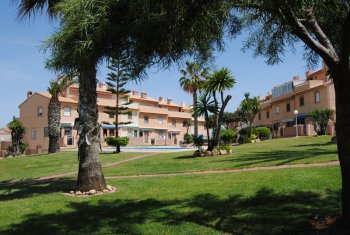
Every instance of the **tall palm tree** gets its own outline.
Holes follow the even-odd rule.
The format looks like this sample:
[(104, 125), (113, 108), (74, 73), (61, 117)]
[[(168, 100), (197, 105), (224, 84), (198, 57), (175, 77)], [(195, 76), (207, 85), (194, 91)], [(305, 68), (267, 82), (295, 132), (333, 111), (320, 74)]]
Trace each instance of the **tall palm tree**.
[(49, 153), (55, 153), (60, 151), (60, 146), (59, 142), (60, 134), (60, 123), (61, 115), (60, 113), (61, 109), (61, 105), (59, 100), (59, 96), (63, 90), (64, 90), (75, 82), (73, 74), (70, 74), (65, 76), (59, 75), (57, 79), (50, 81), (50, 85), (47, 89), (51, 96), (48, 107), (48, 124), (49, 146), (49, 150), (48, 148)]
[[(180, 72), (182, 76), (179, 81), (181, 86), (185, 92), (187, 92), (193, 95), (193, 110), (197, 109), (198, 92), (199, 92), (201, 83), (208, 73), (208, 68), (202, 68), (201, 65), (195, 62), (188, 62), (187, 60), (186, 64), (186, 68), (185, 70), (181, 69)], [(194, 135), (197, 136), (198, 134), (198, 117), (194, 114), (193, 113), (194, 123)]]
[(235, 83), (235, 79), (228, 68), (222, 68), (214, 71), (203, 84), (202, 86), (205, 90), (213, 95), (215, 104), (218, 109), (219, 103), (217, 96), (217, 92), (219, 94), (221, 106), (220, 110), (216, 116), (215, 130), (214, 134), (213, 143), (214, 147), (220, 145), (220, 136), (221, 128), (223, 121), (224, 112), (226, 107), (228, 103), (232, 97), (231, 95), (227, 95), (225, 99), (224, 92), (232, 88), (236, 82)]
[(21, 141), (26, 131), (26, 129), (22, 122), (21, 122), (17, 119), (14, 116), (13, 119), (11, 122), (7, 124), (7, 126), (11, 131), (12, 147), (15, 149), (16, 153), (17, 156), (21, 154), (20, 147)]
[(208, 143), (208, 150), (212, 150), (212, 145), (210, 137), (209, 128), (210, 130), (209, 119), (209, 113), (217, 114), (218, 110), (214, 100), (211, 100), (210, 97), (209, 93), (207, 93), (203, 92), (198, 98), (198, 104), (196, 108), (194, 108), (193, 112), (197, 117), (204, 116), (205, 120), (205, 124), (207, 133)]

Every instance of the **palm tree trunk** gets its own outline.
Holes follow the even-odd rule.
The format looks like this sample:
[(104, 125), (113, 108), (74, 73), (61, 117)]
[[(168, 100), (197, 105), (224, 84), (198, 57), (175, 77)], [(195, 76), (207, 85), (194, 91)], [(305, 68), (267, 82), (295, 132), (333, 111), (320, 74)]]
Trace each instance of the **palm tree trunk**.
[[(195, 115), (193, 115), (194, 121), (194, 136), (198, 136), (198, 117)], [(197, 94), (197, 90), (194, 90), (193, 93), (193, 106), (194, 110), (196, 110), (198, 105)]]
[(59, 142), (60, 136), (60, 116), (61, 108), (59, 100), (57, 96), (53, 96), (50, 100), (48, 107), (48, 125), (49, 145), (49, 150), (48, 148), (49, 153), (55, 153), (60, 151), (60, 146)]
[(224, 112), (227, 105), (229, 101), (232, 97), (233, 96), (229, 95), (224, 99), (223, 97), (223, 93), (221, 93), (222, 104), (218, 117), (218, 123), (215, 131), (214, 140), (214, 146), (212, 147), (219, 146), (220, 144), (220, 136), (221, 128), (223, 120)]
[(96, 90), (96, 74), (95, 63), (93, 62), (81, 65), (80, 70), (79, 82), (80, 86), (79, 91), (79, 102), (78, 106), (79, 120), (79, 148), (78, 152), (79, 160), (78, 185), (78, 190), (83, 191), (88, 191), (92, 189), (100, 191), (106, 188), (106, 185), (98, 154), (99, 152), (100, 133), (99, 129), (98, 120), (97, 97)]

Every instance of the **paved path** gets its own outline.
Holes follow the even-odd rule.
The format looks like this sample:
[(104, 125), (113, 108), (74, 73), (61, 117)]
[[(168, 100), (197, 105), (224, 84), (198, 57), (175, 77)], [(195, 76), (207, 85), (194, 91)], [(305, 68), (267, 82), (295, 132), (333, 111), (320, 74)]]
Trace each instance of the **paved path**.
[(215, 170), (203, 171), (181, 172), (170, 173), (150, 174), (131, 175), (127, 176), (110, 176), (104, 177), (107, 179), (116, 179), (133, 178), (154, 177), (174, 176), (185, 175), (195, 175), (216, 174), (228, 173), (241, 172), (249, 171), (270, 170), (281, 169), (296, 168), (315, 167), (328, 166), (335, 165), (339, 165), (339, 161), (332, 161), (330, 162), (319, 163), (303, 164), (286, 165), (272, 166), (258, 167), (248, 168), (232, 169), (224, 170)]

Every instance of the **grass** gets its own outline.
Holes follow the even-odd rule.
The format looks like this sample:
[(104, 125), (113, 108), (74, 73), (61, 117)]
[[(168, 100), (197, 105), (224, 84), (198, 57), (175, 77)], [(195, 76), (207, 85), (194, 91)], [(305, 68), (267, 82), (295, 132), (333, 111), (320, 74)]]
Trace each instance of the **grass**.
[(20, 184), (0, 189), (0, 234), (7, 234), (309, 234), (311, 228), (307, 220), (318, 214), (330, 214), (339, 213), (339, 200), (340, 179), (338, 167), (332, 166), (300, 169), (289, 169), (253, 172), (244, 172), (213, 175), (196, 175), (169, 177), (134, 179), (111, 180), (107, 182), (118, 187), (117, 193), (85, 198), (78, 198), (61, 195), (61, 191), (69, 190), (75, 182), (65, 180), (48, 183)]
[[(35, 178), (40, 177), (57, 174), (69, 172), (78, 170), (78, 165), (77, 152), (67, 152), (63, 151), (56, 154), (48, 154), (36, 155), (25, 157), (20, 157), (4, 159), (0, 161), (0, 181), (6, 181), (14, 179), (18, 180)], [(101, 153), (100, 156), (101, 163), (104, 164), (117, 161), (122, 160), (133, 157), (137, 155), (141, 155), (143, 153), (124, 153), (119, 155), (107, 153)]]
[(233, 154), (213, 157), (193, 157), (191, 152), (180, 152), (154, 155), (149, 157), (121, 165), (117, 168), (108, 168), (104, 169), (105, 175), (125, 175), (148, 174), (162, 173), (181, 172), (210, 170), (233, 169), (245, 168), (261, 166), (270, 166), (290, 164), (311, 163), (325, 162), (337, 160), (337, 150), (335, 144), (330, 144), (330, 136), (322, 137), (305, 137), (284, 139), (280, 139), (251, 144), (240, 145), (233, 148)]
[[(117, 187), (117, 193), (88, 197), (72, 197), (61, 194), (74, 188), (76, 184), (74, 180), (66, 178), (48, 182), (20, 183), (0, 187), (0, 234), (175, 234), (311, 234), (311, 227), (308, 221), (316, 215), (340, 214), (340, 192), (341, 186), (339, 166), (324, 166), (301, 168), (266, 170), (204, 175), (184, 175), (160, 177), (119, 179), (107, 180), (107, 183)], [(184, 153), (159, 154), (103, 169), (108, 174), (170, 173), (171, 172), (216, 169), (228, 169), (257, 166), (320, 162), (336, 160), (336, 146), (328, 144), (330, 137), (319, 137), (315, 138), (300, 138), (282, 139), (234, 147), (234, 154), (225, 156), (193, 158), (190, 152)], [(54, 157), (47, 155), (0, 160), (0, 176), (4, 179), (21, 179), (53, 174), (77, 169), (76, 154), (63, 152)], [(115, 156), (111, 154), (101, 155), (102, 163), (118, 161), (136, 155), (132, 153)]]

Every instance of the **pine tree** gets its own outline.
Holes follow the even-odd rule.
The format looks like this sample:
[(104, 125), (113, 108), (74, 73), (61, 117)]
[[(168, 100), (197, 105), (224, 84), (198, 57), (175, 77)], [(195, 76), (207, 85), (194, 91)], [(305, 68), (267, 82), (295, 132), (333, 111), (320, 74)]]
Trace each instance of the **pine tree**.
[[(115, 106), (105, 106), (105, 113), (115, 116), (115, 120), (113, 123), (115, 126), (115, 138), (116, 138), (115, 142), (117, 142), (116, 147), (116, 153), (120, 153), (120, 145), (121, 147), (120, 141), (118, 141), (119, 136), (119, 132), (118, 130), (119, 126), (124, 125), (130, 124), (132, 122), (119, 122), (119, 116), (125, 114), (129, 114), (130, 112), (128, 105), (132, 103), (131, 101), (123, 102), (121, 99), (128, 96), (126, 95), (131, 92), (125, 88), (125, 84), (132, 79), (132, 74), (130, 69), (128, 65), (128, 57), (126, 53), (122, 53), (115, 58), (111, 58), (109, 67), (107, 66), (112, 72), (108, 73), (107, 81), (108, 88), (107, 90), (116, 96), (116, 102)], [(103, 122), (104, 124), (111, 125), (109, 122)]]

